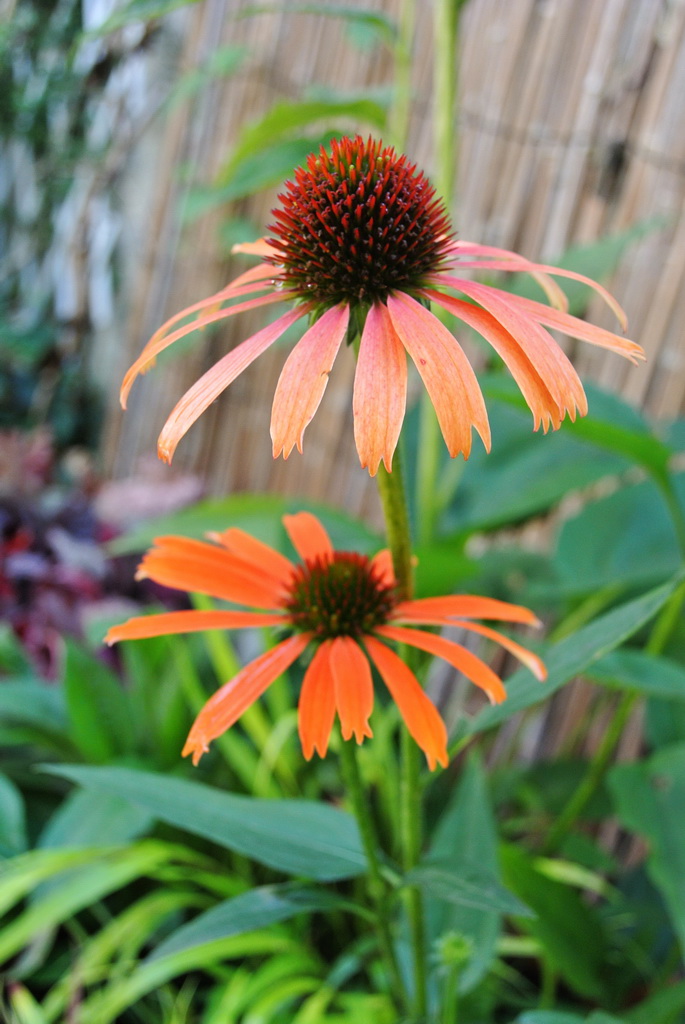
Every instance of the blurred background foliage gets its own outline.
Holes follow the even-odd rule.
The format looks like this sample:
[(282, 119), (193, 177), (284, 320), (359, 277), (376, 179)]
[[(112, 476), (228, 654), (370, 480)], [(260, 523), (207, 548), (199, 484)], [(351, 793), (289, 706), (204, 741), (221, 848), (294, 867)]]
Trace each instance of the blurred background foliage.
[[(151, 604), (180, 607), (178, 596), (131, 582), (137, 558), (154, 536), (168, 531), (198, 536), (231, 523), (286, 551), (282, 512), (310, 506), (322, 517), (337, 547), (373, 551), (381, 545), (376, 508), (337, 445), (335, 490), (319, 458), (348, 412), (333, 417), (285, 487), (285, 469), (264, 467), (249, 438), (266, 432), (266, 415), (239, 438), (229, 491), (265, 486), (282, 494), (231, 493), (226, 498), (201, 436), (176, 473), (136, 464), (137, 450), (152, 447), (155, 406), (124, 429), (110, 406), (122, 366), (167, 304), (180, 305), (170, 262), (191, 252), (201, 295), (207, 270), (220, 280), (231, 245), (261, 235), (276, 187), (315, 146), (344, 130), (397, 133), (408, 67), (420, 98), (427, 72), (418, 59), (428, 19), (406, 22), (412, 4), (241, 4), (234, 8), (138, 0), (126, 6), (20, 1), (0, 30), (1, 181), (0, 386), (2, 397), (0, 633), (0, 959), (5, 977), (0, 1014), (11, 1023), (310, 1024), (397, 1020), (364, 915), (361, 847), (338, 777), (335, 746), (329, 760), (303, 763), (296, 731), (297, 670), (278, 682), (195, 770), (178, 757), (188, 725), (208, 694), (267, 643), (268, 636), (161, 638), (102, 653), (105, 625)], [(531, 640), (549, 662), (545, 687), (516, 672), (505, 705), (489, 710), (443, 667), (423, 665), (427, 686), (452, 725), (452, 766), (437, 778), (425, 777), (429, 837), (417, 875), (429, 908), (431, 1002), (440, 1023), (500, 1024), (674, 1024), (684, 1019), (685, 865), (685, 630), (682, 617), (685, 502), (685, 425), (671, 387), (668, 410), (653, 399), (674, 351), (669, 340), (679, 278), (677, 194), (629, 219), (608, 215), (644, 154), (633, 138), (621, 155), (595, 241), (586, 203), (581, 238), (569, 238), (562, 264), (625, 285), (655, 250), (670, 272), (647, 295), (661, 294), (662, 320), (637, 302), (637, 339), (653, 353), (645, 410), (596, 386), (588, 387), (591, 416), (546, 437), (531, 433), (530, 416), (495, 360), (481, 359), (494, 439), (492, 455), (476, 451), (467, 466), (445, 459), (427, 516), (420, 480), (411, 480), (419, 594), (461, 588), (531, 605), (545, 623), (545, 641)], [(216, 124), (205, 116), (232, 89), (245, 97), (245, 69), (268, 58), (238, 28), (270, 18), (310, 28), (302, 41), (333, 64), (332, 31), (349, 60), (381, 71), (347, 85), (290, 81), (276, 97), (254, 94), (209, 168), (201, 160)], [(645, 19), (655, 62), (684, 60), (685, 16), (676, 6), (631, 4), (618, 53), (630, 57)], [(392, 824), (397, 782), (385, 771), (399, 725), (390, 706), (377, 709), (374, 740), (361, 750), (363, 772), (380, 819)], [(416, 102), (410, 133), (425, 154), (430, 112)], [(461, 6), (465, 39), (490, 9), (473, 0)], [(411, 411), (406, 434), (407, 465), (416, 462), (419, 412)], [(176, 386), (222, 338), (214, 336), (203, 353), (178, 360)], [(501, 244), (513, 243), (492, 213), (483, 238)], [(324, 493), (334, 501), (348, 489), (355, 515), (317, 503)], [(462, 155), (473, 151), (467, 103), (461, 109)], [(551, 6), (547, 29), (575, 8), (569, 1)], [(391, 847), (384, 852), (398, 886), (397, 917), (403, 881)], [(574, 288), (568, 292), (574, 313), (583, 313), (588, 297)], [(263, 397), (256, 387), (238, 398), (238, 412)], [(215, 428), (212, 451), (226, 447)]]

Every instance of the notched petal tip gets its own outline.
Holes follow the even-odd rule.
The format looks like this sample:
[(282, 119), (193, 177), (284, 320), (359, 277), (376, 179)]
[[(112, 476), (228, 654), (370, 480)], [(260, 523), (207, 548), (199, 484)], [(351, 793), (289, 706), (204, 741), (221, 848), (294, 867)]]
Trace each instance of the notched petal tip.
[(209, 752), (209, 745), (205, 738), (201, 737), (193, 737), (191, 732), (182, 750), (182, 757), (192, 756), (192, 760), (193, 766), (197, 767), (201, 758), (204, 754)]

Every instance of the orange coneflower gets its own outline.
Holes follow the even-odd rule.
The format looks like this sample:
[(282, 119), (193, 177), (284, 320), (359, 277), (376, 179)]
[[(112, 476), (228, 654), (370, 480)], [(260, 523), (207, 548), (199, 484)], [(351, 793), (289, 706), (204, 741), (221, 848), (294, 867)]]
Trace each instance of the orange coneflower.
[(177, 611), (135, 618), (108, 631), (107, 642), (221, 628), (284, 627), (290, 635), (244, 668), (209, 699), (194, 722), (183, 751), (196, 765), (210, 742), (233, 725), (241, 715), (309, 646), (314, 652), (304, 676), (299, 701), (299, 732), (305, 757), (325, 756), (336, 711), (344, 740), (372, 735), (368, 720), (374, 706), (371, 661), (385, 683), (415, 741), (425, 753), (430, 767), (447, 764), (447, 732), (441, 717), (412, 672), (385, 641), (407, 644), (444, 659), (486, 692), (492, 702), (501, 702), (507, 696), (501, 680), (480, 658), (456, 642), (411, 626), (461, 626), (496, 641), (527, 665), (539, 679), (545, 679), (545, 667), (537, 656), (492, 628), (470, 621), (477, 618), (532, 624), (538, 622), (530, 610), (487, 597), (458, 595), (400, 601), (387, 549), (370, 558), (355, 553), (335, 551), (321, 522), (308, 512), (283, 517), (285, 528), (302, 562), (298, 564), (238, 528), (211, 535), (212, 543), (173, 536), (158, 538), (141, 563), (139, 574), (166, 586), (208, 594), (217, 598), (270, 611)]
[[(604, 288), (579, 274), (531, 262), (513, 252), (454, 239), (447, 213), (425, 176), (390, 147), (359, 137), (334, 141), (295, 172), (273, 213), (272, 238), (236, 248), (262, 257), (262, 261), (219, 292), (172, 317), (153, 336), (124, 378), (120, 397), (124, 406), (134, 378), (149, 368), (162, 350), (192, 331), (254, 307), (282, 302), (292, 302), (295, 307), (227, 353), (187, 391), (173, 410), (159, 437), (159, 456), (170, 461), (181, 437), (221, 392), (296, 321), (306, 315), (313, 321), (287, 358), (275, 392), (271, 424), (274, 456), (302, 448), (303, 433), (318, 407), (341, 342), (360, 339), (353, 398), (355, 440), (362, 465), (375, 475), (382, 459), (389, 471), (405, 413), (408, 352), (431, 397), (450, 456), (470, 453), (473, 426), (489, 450), (490, 431), (483, 397), (473, 369), (456, 339), (427, 308), (434, 301), (480, 333), (500, 355), (517, 382), (533, 414), (535, 428), (558, 428), (565, 415), (587, 412), (586, 396), (573, 366), (546, 329), (550, 327), (636, 360), (644, 356), (639, 345), (568, 314), (565, 296), (550, 274), (585, 282), (603, 297), (625, 327), (625, 313)], [(530, 273), (547, 293), (551, 306), (455, 275), (461, 269)]]

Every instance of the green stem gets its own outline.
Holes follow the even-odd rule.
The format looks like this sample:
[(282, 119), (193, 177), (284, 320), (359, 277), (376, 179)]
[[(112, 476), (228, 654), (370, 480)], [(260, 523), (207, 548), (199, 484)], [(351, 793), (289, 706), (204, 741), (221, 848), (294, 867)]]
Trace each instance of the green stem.
[(668, 509), (676, 535), (682, 557), (685, 561), (685, 516), (673, 484), (672, 478), (666, 473), (663, 475), (654, 473), (653, 478), (661, 491), (666, 505)]
[[(582, 812), (599, 788), (611, 763), (622, 734), (640, 697), (638, 692), (630, 691), (623, 694), (617, 706), (612, 719), (591, 761), (586, 774), (550, 830), (543, 847), (543, 852), (548, 854), (556, 850), (575, 824)], [(685, 582), (676, 590), (662, 609), (651, 631), (645, 650), (653, 656), (662, 652), (673, 629), (679, 620), (685, 596)]]
[(403, 151), (407, 141), (412, 93), (412, 55), (415, 21), (415, 0), (402, 0), (399, 21), (399, 32), (394, 51), (394, 82), (393, 99), (388, 118), (388, 136), (392, 143), (399, 151)]
[(413, 589), (412, 576), (412, 551), (408, 512), (402, 472), (400, 452), (398, 447), (393, 458), (393, 471), (389, 474), (382, 463), (379, 468), (377, 478), (378, 488), (384, 515), (388, 545), (392, 556), (399, 597), (403, 600), (410, 597)]
[(388, 900), (387, 887), (382, 875), (379, 857), (379, 843), (370, 808), (368, 797), (364, 789), (359, 770), (356, 748), (352, 741), (342, 740), (340, 748), (340, 759), (347, 792), (350, 798), (358, 825), (368, 865), (369, 891), (375, 906), (375, 920), (379, 947), (389, 975), (391, 996), (400, 1012), (407, 1004), (407, 998), (402, 977), (396, 957), (389, 925)]

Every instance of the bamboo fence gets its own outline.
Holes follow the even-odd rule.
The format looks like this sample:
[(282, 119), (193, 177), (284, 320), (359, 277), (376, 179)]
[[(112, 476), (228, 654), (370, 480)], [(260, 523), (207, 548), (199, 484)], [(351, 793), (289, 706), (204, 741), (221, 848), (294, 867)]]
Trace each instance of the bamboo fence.
[[(606, 353), (580, 345), (573, 354), (581, 374), (618, 391), (656, 417), (675, 417), (685, 408), (685, 348), (681, 330), (685, 304), (685, 5), (681, 0), (469, 0), (462, 17), (458, 115), (454, 118), (459, 140), (458, 208), (454, 219), (460, 236), (516, 249), (530, 257), (553, 260), (568, 247), (659, 219), (627, 252), (610, 286), (629, 312), (630, 334), (645, 346), (650, 362), (637, 370)], [(192, 167), (196, 181), (211, 182), (243, 126), (264, 113), (276, 99), (295, 98), (313, 84), (339, 91), (374, 90), (390, 82), (390, 54), (380, 45), (367, 51), (353, 46), (339, 18), (286, 11), (238, 19), (246, 0), (207, 0), (187, 13), (178, 70), (201, 69), (221, 45), (245, 45), (252, 55), (245, 69), (225, 82), (214, 80), (192, 103), (177, 109), (156, 132), (153, 163), (137, 170), (127, 191), (148, 196), (145, 206), (130, 203), (137, 243), (128, 263), (130, 308), (121, 321), (115, 356), (95, 350), (93, 364), (107, 366), (108, 385), (133, 359), (148, 336), (166, 316), (223, 284), (234, 271), (216, 245), (221, 218), (238, 215), (266, 225), (276, 192), (220, 209), (183, 229), (178, 216), (189, 187), (180, 169)], [(374, 515), (375, 495), (351, 445), (350, 381), (353, 369), (349, 353), (341, 353), (320, 411), (306, 433), (304, 455), (272, 462), (268, 434), (270, 403), (285, 351), (276, 348), (245, 373), (191, 431), (178, 450), (176, 465), (202, 474), (213, 493), (269, 489), (344, 504), (354, 512)], [(217, 356), (242, 338), (256, 322), (244, 317), (210, 339), (198, 338), (185, 354), (137, 385), (125, 418), (112, 400), (106, 415), (106, 471), (118, 476), (132, 472), (141, 454), (150, 450), (172, 403)], [(409, 152), (430, 174), (433, 158), (431, 124), (432, 40), (427, 8), (422, 8), (416, 26)], [(399, 0), (364, 1), (363, 6), (399, 16)], [(593, 318), (612, 327), (611, 318), (598, 304), (590, 310)]]

